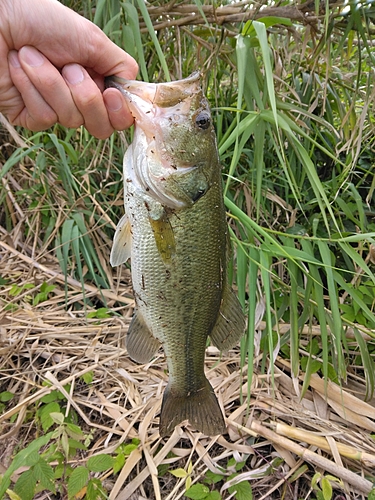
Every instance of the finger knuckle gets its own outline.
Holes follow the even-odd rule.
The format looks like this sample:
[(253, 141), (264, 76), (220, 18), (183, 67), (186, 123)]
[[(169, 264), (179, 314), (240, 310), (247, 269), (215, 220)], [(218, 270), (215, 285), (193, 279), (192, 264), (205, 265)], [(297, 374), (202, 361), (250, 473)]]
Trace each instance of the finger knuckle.
[(54, 125), (57, 121), (57, 117), (55, 113), (51, 111), (47, 110), (45, 111), (40, 111), (37, 117), (30, 117), (27, 123), (27, 128), (30, 128), (32, 130), (39, 131), (44, 130)]
[(98, 88), (98, 92), (89, 92), (85, 94), (80, 95), (79, 98), (79, 105), (78, 107), (82, 109), (87, 109), (98, 105), (100, 101), (98, 100), (101, 99), (101, 98), (99, 94), (99, 90)]
[(84, 125), (84, 121), (82, 117), (62, 117), (58, 119), (59, 123), (65, 127), (70, 128), (78, 128), (83, 125)]
[(39, 84), (45, 89), (54, 89), (58, 88), (58, 87), (61, 82), (61, 75), (52, 73), (48, 73), (43, 75), (43, 76), (39, 78)]

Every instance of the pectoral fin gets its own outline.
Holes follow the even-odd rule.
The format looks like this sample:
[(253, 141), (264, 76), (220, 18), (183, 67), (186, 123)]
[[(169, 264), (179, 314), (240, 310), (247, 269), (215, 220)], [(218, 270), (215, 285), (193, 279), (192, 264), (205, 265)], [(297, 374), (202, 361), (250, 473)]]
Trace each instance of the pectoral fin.
[(136, 311), (130, 324), (126, 339), (126, 348), (131, 358), (136, 362), (144, 364), (150, 361), (157, 351), (160, 345), (159, 341), (155, 339), (144, 321), (142, 316), (139, 311)]
[(156, 219), (150, 216), (149, 219), (151, 227), (153, 231), (157, 248), (164, 262), (168, 262), (172, 258), (175, 253), (175, 240), (174, 236), (173, 229), (169, 220), (168, 216), (164, 210), (160, 217), (161, 218)]
[(223, 293), (222, 302), (220, 308), (219, 314), (214, 327), (210, 335), (211, 340), (216, 347), (222, 351), (227, 350), (236, 345), (243, 334), (246, 326), (244, 313), (236, 295), (229, 286), (225, 286)]
[(125, 263), (131, 256), (131, 228), (129, 219), (126, 213), (121, 219), (117, 226), (114, 237), (111, 252), (110, 259), (110, 263), (113, 267)]

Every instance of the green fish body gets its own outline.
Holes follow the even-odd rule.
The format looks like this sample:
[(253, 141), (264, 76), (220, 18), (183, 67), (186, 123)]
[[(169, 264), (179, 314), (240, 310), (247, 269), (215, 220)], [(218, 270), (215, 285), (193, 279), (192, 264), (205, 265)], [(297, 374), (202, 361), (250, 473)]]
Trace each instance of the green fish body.
[(245, 328), (245, 319), (238, 299), (227, 282), (228, 237), (222, 191), (221, 170), (209, 106), (200, 86), (200, 73), (195, 73), (186, 79), (169, 83), (153, 84), (110, 77), (107, 85), (118, 87), (125, 96), (135, 120), (134, 138), (124, 157), (125, 214), (117, 227), (111, 255), (111, 265), (118, 265), (131, 258), (132, 279), (136, 306), (136, 311), (129, 328), (126, 345), (131, 358), (144, 364), (153, 357), (161, 344), (166, 356), (169, 374), (169, 381), (164, 393), (160, 419), (160, 435), (165, 436), (171, 434), (176, 426), (186, 420), (196, 429), (208, 435), (216, 435), (225, 432), (224, 418), (213, 390), (204, 373), (205, 350), (208, 336), (220, 350), (227, 350), (238, 342)]

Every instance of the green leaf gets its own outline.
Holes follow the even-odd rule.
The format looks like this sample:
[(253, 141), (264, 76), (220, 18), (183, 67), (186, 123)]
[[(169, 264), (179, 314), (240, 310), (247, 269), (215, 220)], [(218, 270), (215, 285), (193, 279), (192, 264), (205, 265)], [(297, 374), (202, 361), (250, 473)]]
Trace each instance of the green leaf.
[(197, 483), (192, 486), (185, 492), (185, 496), (193, 500), (201, 500), (206, 499), (206, 498), (209, 493), (209, 488), (203, 484)]
[(87, 466), (90, 471), (95, 472), (103, 472), (107, 470), (112, 468), (114, 463), (114, 459), (112, 456), (105, 454), (101, 454), (89, 458), (87, 462)]
[(40, 399), (40, 402), (45, 403), (47, 403), (55, 401), (60, 398), (58, 398), (59, 391), (56, 390), (52, 390), (50, 393), (44, 396)]
[(276, 102), (276, 95), (274, 89), (273, 75), (271, 57), (271, 50), (268, 44), (266, 28), (264, 24), (257, 21), (253, 21), (253, 26), (255, 30), (260, 44), (262, 55), (265, 71), (266, 81), (266, 85), (268, 92), (268, 97), (271, 107), (277, 130), (279, 134), (278, 125), (278, 116)]
[[(293, 25), (290, 19), (282, 17), (270, 16), (262, 17), (257, 19), (258, 22), (263, 22), (266, 28), (271, 27), (277, 24), (280, 24), (289, 26)], [(255, 36), (255, 30), (253, 26), (253, 20), (248, 20), (242, 30), (242, 36)]]
[(327, 478), (323, 477), (321, 481), (321, 486), (324, 499), (325, 500), (331, 500), (333, 491), (332, 486), (330, 482)]
[(188, 474), (183, 468), (179, 468), (177, 469), (168, 471), (171, 473), (171, 474), (178, 478), (185, 478)]
[(41, 292), (49, 294), (48, 293), (52, 291), (56, 288), (56, 285), (48, 285), (48, 283), (44, 281), (41, 286), (40, 288)]
[(327, 371), (327, 377), (331, 380), (336, 383), (338, 383), (338, 378), (337, 373), (332, 365), (333, 364), (328, 364)]
[(375, 488), (374, 488), (369, 492), (368, 496), (368, 500), (375, 500)]
[(47, 431), (55, 422), (51, 417), (51, 413), (56, 413), (61, 414), (61, 409), (59, 404), (55, 401), (53, 402), (52, 402), (42, 406), (38, 409), (37, 414), (40, 420), (43, 430), (43, 431)]
[(60, 412), (50, 412), (50, 417), (54, 423), (59, 424), (57, 425), (62, 425), (64, 422), (64, 415)]
[(56, 492), (55, 487), (53, 480), (54, 480), (54, 472), (52, 468), (44, 459), (40, 458), (38, 462), (33, 467), (35, 477), (40, 483), (43, 488), (47, 489), (55, 493)]
[(205, 482), (209, 482), (210, 483), (215, 484), (220, 481), (223, 480), (224, 476), (225, 475), (215, 473), (210, 470), (208, 470), (205, 475)]
[(83, 440), (85, 437), (84, 433), (78, 425), (69, 422), (67, 423), (66, 424), (66, 431), (69, 436), (74, 439), (79, 440)]
[(85, 467), (80, 466), (74, 469), (71, 475), (68, 480), (68, 495), (69, 499), (73, 497), (79, 493), (87, 484), (89, 477), (89, 470)]
[(8, 495), (10, 500), (22, 500), (22, 498), (14, 492), (8, 489), (7, 491), (7, 495)]
[(300, 363), (301, 365), (301, 369), (304, 371), (308, 370), (310, 374), (318, 372), (322, 367), (322, 362), (321, 362), (305, 356), (301, 359)]
[(69, 439), (67, 434), (64, 430), (64, 432), (62, 432), (60, 440), (62, 449), (65, 455), (66, 459), (70, 456)]
[(236, 500), (252, 500), (253, 496), (252, 495), (252, 489), (250, 483), (247, 481), (243, 481), (239, 483), (228, 488), (229, 493), (235, 493), (235, 496)]
[(45, 302), (48, 298), (48, 294), (56, 288), (56, 285), (48, 285), (47, 282), (43, 282), (43, 283), (40, 287), (40, 292), (34, 297), (33, 302), (33, 306), (37, 305), (41, 302)]
[(110, 310), (107, 308), (103, 308), (105, 307), (101, 308), (100, 308), (94, 311), (92, 311), (87, 314), (87, 318), (95, 318), (102, 319), (109, 318), (111, 317)]
[(90, 370), (90, 371), (83, 374), (81, 378), (83, 379), (86, 384), (91, 384), (94, 378), (94, 371)]
[(62, 463), (55, 466), (54, 474), (54, 478), (57, 479), (61, 479), (64, 475), (68, 476), (68, 474), (66, 474), (66, 467), (65, 463)]
[(219, 492), (215, 490), (216, 491), (211, 491), (205, 498), (205, 500), (221, 500), (222, 498)]
[(308, 466), (305, 464), (304, 464), (295, 471), (290, 477), (290, 483), (292, 483), (308, 471)]
[(126, 455), (130, 455), (130, 454), (133, 450), (138, 448), (139, 444), (131, 443), (130, 444), (124, 445), (123, 449), (122, 447), (122, 452)]
[(108, 498), (107, 493), (103, 487), (101, 482), (98, 478), (94, 478), (89, 480), (87, 487), (86, 497), (86, 500), (91, 500), (106, 499)]
[(240, 462), (236, 462), (235, 469), (237, 472), (241, 470), (246, 464), (246, 460)]
[[(125, 455), (121, 453), (115, 457), (113, 465), (113, 473), (116, 474), (121, 470), (125, 463)], [(158, 475), (160, 475), (159, 472), (159, 467), (158, 470)]]
[(233, 467), (235, 468), (237, 472), (244, 468), (246, 464), (246, 460), (240, 461), (242, 462), (237, 462), (235, 458), (229, 458), (227, 466), (229, 467)]
[(17, 453), (11, 464), (7, 470), (4, 474), (0, 484), (0, 498), (2, 498), (10, 484), (10, 478), (13, 473), (17, 469), (22, 466), (30, 466), (36, 463), (35, 458), (35, 453), (48, 443), (53, 433), (51, 432), (37, 439), (32, 442), (24, 449)]
[[(66, 398), (64, 394), (62, 392), (58, 391), (57, 392), (57, 396), (59, 400), (66, 400)], [(71, 388), (71, 384), (65, 384), (67, 385), (63, 386), (64, 390), (68, 393), (70, 392)]]
[(26, 466), (31, 467), (35, 465), (39, 460), (39, 455), (38, 451), (34, 450), (29, 454), (28, 455), (26, 460), (24, 464), (22, 465)]
[(15, 285), (17, 284), (12, 285), (12, 286), (8, 293), (11, 297), (16, 297), (26, 290), (35, 288), (35, 285), (34, 285), (30, 283), (29, 284), (25, 284), (21, 286)]
[(318, 355), (320, 351), (320, 348), (318, 340), (315, 338), (313, 338), (306, 346), (306, 351), (313, 355)]
[(21, 474), (16, 483), (14, 489), (15, 493), (16, 493), (20, 496), (22, 500), (31, 500), (34, 498), (34, 494), (37, 481), (33, 469), (31, 468)]
[(7, 402), (11, 400), (14, 396), (14, 394), (8, 391), (5, 391), (0, 393), (0, 402)]
[(73, 449), (75, 450), (79, 449), (82, 450), (86, 450), (87, 448), (87, 446), (83, 443), (74, 439), (70, 438), (68, 438), (69, 449), (72, 450), (72, 454), (73, 452), (74, 454)]

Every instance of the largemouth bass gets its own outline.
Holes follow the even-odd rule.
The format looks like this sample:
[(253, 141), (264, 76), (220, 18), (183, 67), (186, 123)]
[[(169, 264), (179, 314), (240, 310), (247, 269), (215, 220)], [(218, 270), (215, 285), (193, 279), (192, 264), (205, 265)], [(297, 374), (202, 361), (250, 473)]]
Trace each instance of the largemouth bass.
[(124, 194), (125, 214), (119, 223), (114, 238), (110, 261), (113, 266), (119, 265), (131, 258), (132, 279), (136, 308), (127, 336), (126, 345), (130, 357), (139, 363), (147, 363), (162, 344), (166, 356), (169, 374), (169, 381), (163, 396), (160, 419), (160, 436), (172, 434), (176, 425), (188, 420), (193, 427), (207, 435), (216, 435), (225, 432), (225, 422), (214, 392), (204, 373), (205, 350), (208, 336), (220, 350), (227, 350), (238, 342), (245, 328), (245, 319), (237, 298), (227, 280), (228, 238), (222, 190), (221, 172), (214, 129), (208, 102), (200, 86), (200, 73), (195, 73), (183, 80), (158, 84), (123, 80), (116, 77), (108, 77), (106, 85), (118, 88), (122, 92), (135, 119), (134, 138), (124, 157)]

